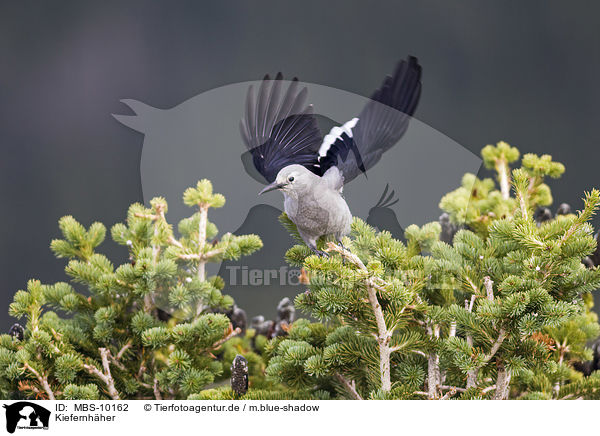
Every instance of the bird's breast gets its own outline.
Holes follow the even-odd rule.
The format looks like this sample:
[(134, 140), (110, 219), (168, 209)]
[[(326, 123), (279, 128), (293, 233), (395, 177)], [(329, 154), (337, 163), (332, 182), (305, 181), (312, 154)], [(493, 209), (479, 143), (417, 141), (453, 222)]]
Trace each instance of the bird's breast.
[(307, 193), (298, 197), (298, 199), (293, 199), (287, 196), (284, 203), (285, 211), (290, 219), (303, 231), (321, 235), (331, 233), (341, 233), (345, 234), (349, 232), (349, 227), (352, 219), (350, 211), (345, 201), (338, 192), (329, 189), (314, 193)]

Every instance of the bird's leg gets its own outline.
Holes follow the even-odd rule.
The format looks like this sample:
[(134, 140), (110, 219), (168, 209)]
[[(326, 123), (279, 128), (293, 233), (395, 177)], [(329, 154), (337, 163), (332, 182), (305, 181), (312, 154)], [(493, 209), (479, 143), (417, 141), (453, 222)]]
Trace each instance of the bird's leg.
[(316, 244), (317, 240), (317, 238), (307, 235), (299, 228), (298, 227), (298, 231), (300, 235), (305, 243), (311, 250), (315, 254), (320, 257), (329, 257), (329, 254), (323, 251), (319, 250), (318, 249)]
[(310, 242), (307, 244), (313, 253), (320, 257), (329, 257), (329, 255), (327, 252), (320, 250), (317, 248), (315, 243)]
[[(339, 245), (344, 251), (348, 251), (346, 247), (344, 245), (342, 241), (342, 237), (341, 236), (337, 236), (336, 239)], [(345, 257), (342, 253), (342, 263), (344, 266), (345, 262)]]

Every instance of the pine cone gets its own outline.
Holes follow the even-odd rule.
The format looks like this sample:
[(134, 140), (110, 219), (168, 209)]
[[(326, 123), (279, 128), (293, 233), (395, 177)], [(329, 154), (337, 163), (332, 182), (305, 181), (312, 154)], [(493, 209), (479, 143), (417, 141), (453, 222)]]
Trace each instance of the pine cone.
[(543, 207), (539, 207), (534, 214), (534, 219), (536, 222), (538, 227), (544, 222), (551, 220), (553, 219), (552, 213), (549, 208)]
[(460, 228), (455, 224), (450, 221), (450, 217), (448, 213), (444, 212), (439, 216), (439, 222), (441, 226), (440, 241), (444, 242), (451, 245), (454, 237)]
[(556, 215), (567, 215), (572, 213), (571, 211), (571, 207), (570, 205), (566, 203), (561, 203), (563, 204), (560, 204), (556, 212)]
[(24, 337), (24, 329), (20, 324), (16, 323), (9, 329), (9, 330), (8, 334), (13, 337), (20, 341), (22, 341)]
[(232, 324), (234, 329), (236, 328), (240, 328), (242, 332), (241, 331), (242, 336), (245, 333), (247, 325), (247, 316), (245, 311), (234, 304), (232, 308), (225, 314), (230, 320)]
[(277, 318), (278, 323), (285, 320), (289, 325), (294, 321), (295, 313), (295, 308), (292, 301), (288, 297), (284, 297), (279, 303), (277, 307), (278, 319)]
[(273, 328), (274, 321), (270, 320), (265, 320), (264, 316), (260, 315), (253, 318), (251, 323), (251, 327), (255, 330), (257, 335), (259, 334), (265, 336), (269, 337), (269, 336)]
[(236, 396), (243, 396), (247, 392), (248, 388), (248, 362), (243, 356), (238, 354), (234, 359), (232, 363), (231, 370), (231, 386), (232, 390)]

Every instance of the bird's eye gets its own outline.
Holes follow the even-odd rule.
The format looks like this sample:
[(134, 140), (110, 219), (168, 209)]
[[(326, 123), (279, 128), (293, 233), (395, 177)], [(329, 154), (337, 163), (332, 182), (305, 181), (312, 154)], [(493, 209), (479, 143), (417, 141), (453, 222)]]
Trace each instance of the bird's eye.
[(294, 181), (294, 177), (292, 176), (291, 175), (288, 179), (289, 182), (293, 182)]

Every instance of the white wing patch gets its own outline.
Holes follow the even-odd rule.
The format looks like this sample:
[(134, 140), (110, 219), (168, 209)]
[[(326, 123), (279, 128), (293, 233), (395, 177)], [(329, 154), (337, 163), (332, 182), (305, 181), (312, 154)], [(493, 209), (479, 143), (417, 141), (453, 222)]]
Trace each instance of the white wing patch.
[(321, 157), (326, 156), (329, 149), (334, 142), (341, 137), (342, 133), (346, 133), (351, 139), (352, 135), (352, 130), (355, 126), (359, 119), (358, 118), (354, 118), (341, 126), (337, 126), (333, 127), (329, 133), (324, 138), (319, 150), (319, 156)]

